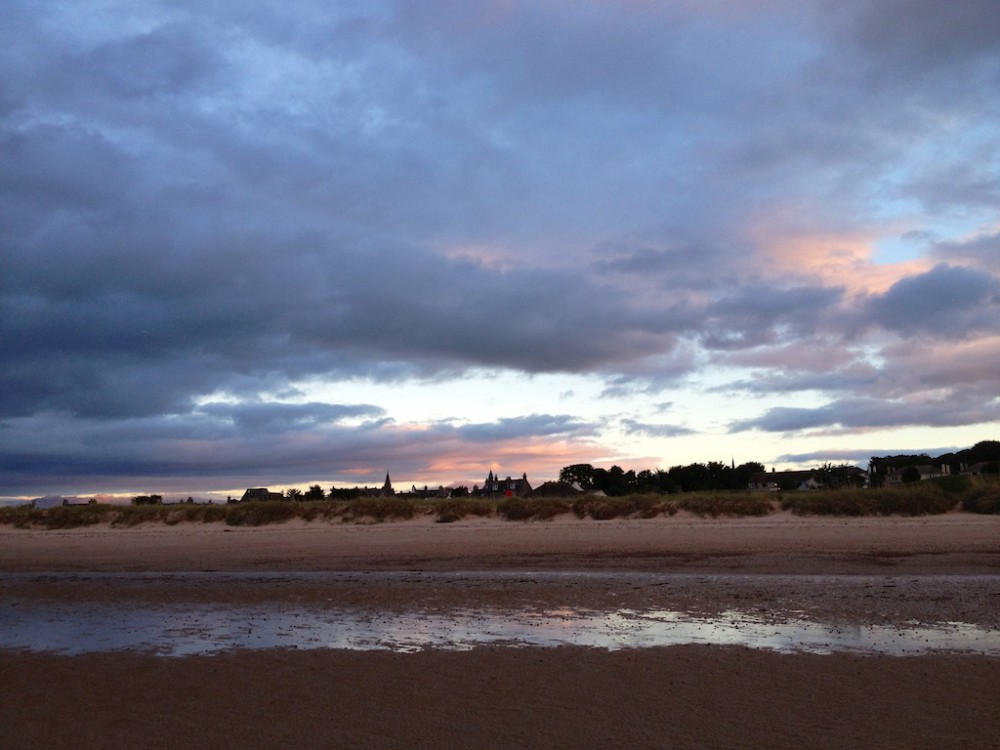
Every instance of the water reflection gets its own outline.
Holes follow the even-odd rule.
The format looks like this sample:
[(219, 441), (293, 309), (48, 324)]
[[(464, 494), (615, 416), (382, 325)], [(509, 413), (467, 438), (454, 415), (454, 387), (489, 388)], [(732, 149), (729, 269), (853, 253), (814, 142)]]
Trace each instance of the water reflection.
[(0, 647), (72, 654), (116, 650), (151, 652), (169, 656), (216, 653), (228, 650), (276, 648), (378, 650), (410, 652), (428, 648), (462, 650), (485, 644), (547, 647), (574, 645), (614, 649), (691, 644), (737, 645), (783, 652), (829, 653), (839, 651), (904, 655), (948, 650), (1000, 656), (1000, 631), (962, 623), (917, 624), (897, 626), (855, 624), (849, 625), (802, 620), (769, 621), (735, 609), (707, 619), (676, 611), (622, 609), (608, 612), (571, 609), (535, 610), (460, 610), (445, 614), (412, 611), (399, 613), (339, 608), (302, 608), (275, 603), (236, 607), (204, 604), (164, 605), (30, 602), (0, 601)]

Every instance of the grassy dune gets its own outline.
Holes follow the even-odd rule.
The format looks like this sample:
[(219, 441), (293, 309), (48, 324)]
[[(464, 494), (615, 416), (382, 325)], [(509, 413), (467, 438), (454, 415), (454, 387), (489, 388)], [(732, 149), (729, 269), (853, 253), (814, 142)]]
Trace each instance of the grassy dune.
[(780, 504), (782, 509), (801, 515), (865, 516), (890, 515), (921, 516), (949, 512), (958, 506), (967, 511), (992, 514), (1000, 512), (1000, 478), (984, 477), (950, 476), (939, 479), (878, 489), (849, 488), (806, 492), (782, 493)]
[(542, 521), (570, 514), (580, 519), (605, 520), (624, 518), (644, 519), (674, 515), (683, 510), (703, 518), (763, 516), (780, 510), (800, 515), (864, 516), (914, 516), (944, 513), (959, 508), (967, 512), (1000, 514), (1000, 478), (972, 477), (948, 477), (936, 480), (883, 489), (846, 489), (772, 493), (728, 492), (704, 492), (675, 495), (631, 495), (622, 497), (530, 498), (509, 498), (498, 500), (471, 498), (412, 500), (397, 497), (297, 502), (287, 501), (253, 502), (226, 505), (180, 504), (132, 506), (93, 504), (38, 509), (27, 506), (0, 508), (0, 524), (23, 528), (65, 529), (105, 523), (113, 527), (129, 527), (147, 523), (165, 524), (222, 522), (231, 526), (257, 526), (294, 520), (347, 523), (385, 522), (430, 516), (444, 524), (474, 517), (494, 517), (509, 521)]

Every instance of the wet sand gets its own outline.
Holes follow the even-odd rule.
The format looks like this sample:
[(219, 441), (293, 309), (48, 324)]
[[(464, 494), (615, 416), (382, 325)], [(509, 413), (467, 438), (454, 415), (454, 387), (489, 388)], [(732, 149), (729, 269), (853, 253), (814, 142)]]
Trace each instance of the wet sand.
[[(962, 655), (888, 656), (781, 654), (730, 647), (680, 646), (650, 649), (524, 648), (480, 647), (467, 652), (431, 650), (418, 653), (268, 650), (174, 659), (114, 652), (76, 656), (0, 651), (0, 723), (3, 748), (193, 747), (524, 748), (532, 747), (741, 748), (997, 748), (1000, 735), (996, 698), (1000, 685), (1000, 658)], [(308, 524), (229, 530), (220, 525), (53, 531), (0, 530), (0, 571), (27, 574), (6, 580), (1, 596), (79, 601), (338, 602), (390, 609), (567, 603), (576, 606), (664, 605), (712, 612), (733, 606), (871, 622), (973, 621), (996, 628), (1000, 589), (1000, 519), (956, 513), (928, 519), (802, 519), (786, 515), (762, 519), (611, 521), (411, 523), (359, 526)], [(252, 581), (242, 586), (198, 576), (162, 577), (164, 571), (453, 571), (455, 576), (392, 575), (374, 587), (369, 577), (343, 578), (339, 584)], [(58, 583), (35, 572), (124, 570), (155, 572), (132, 585), (95, 583), (92, 576)], [(617, 571), (671, 574), (670, 585), (619, 585), (603, 574)], [(599, 571), (603, 575), (538, 584), (529, 571)], [(498, 583), (472, 584), (460, 571), (523, 571)], [(820, 588), (814, 576), (844, 576)]]
[(786, 656), (747, 650), (705, 646), (609, 652), (591, 649), (480, 649), (464, 653), (252, 652), (180, 659), (113, 655), (58, 657), (39, 655), (0, 656), (0, 676), (5, 698), (0, 704), (3, 748), (400, 748), (635, 748), (718, 749), (851, 748), (915, 750), (994, 750), (997, 746), (996, 694), (1000, 679), (1000, 661), (954, 657)]

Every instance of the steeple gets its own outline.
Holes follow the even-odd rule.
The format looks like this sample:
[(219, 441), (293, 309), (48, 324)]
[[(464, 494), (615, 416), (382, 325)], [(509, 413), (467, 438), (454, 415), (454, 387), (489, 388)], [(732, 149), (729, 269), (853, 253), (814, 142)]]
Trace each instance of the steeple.
[(384, 484), (382, 490), (382, 495), (393, 495), (394, 491), (392, 487), (390, 477), (388, 472), (387, 472)]

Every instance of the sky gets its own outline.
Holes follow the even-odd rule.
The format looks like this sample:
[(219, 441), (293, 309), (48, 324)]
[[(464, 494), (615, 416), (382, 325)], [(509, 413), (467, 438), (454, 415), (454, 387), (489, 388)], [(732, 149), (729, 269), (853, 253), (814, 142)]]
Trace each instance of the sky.
[(250, 487), (375, 486), (390, 472), (395, 488), (481, 483), (488, 471), (546, 481), (574, 462), (639, 470), (710, 461), (757, 461), (780, 470), (831, 462), (866, 465), (870, 456), (958, 449), (1000, 436), (1000, 25), (996, 0), (612, 0), (114, 1), (4, 0), (0, 33), (0, 498), (128, 493), (224, 496)]

